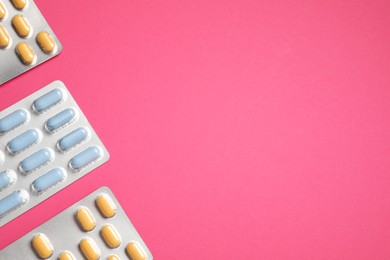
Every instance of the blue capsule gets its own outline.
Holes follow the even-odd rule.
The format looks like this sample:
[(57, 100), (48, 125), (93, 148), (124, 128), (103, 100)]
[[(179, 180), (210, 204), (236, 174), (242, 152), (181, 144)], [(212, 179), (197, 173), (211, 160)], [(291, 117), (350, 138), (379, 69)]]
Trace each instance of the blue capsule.
[(33, 102), (33, 108), (37, 113), (41, 113), (57, 104), (63, 100), (63, 93), (58, 89), (54, 89), (37, 99)]
[(68, 108), (50, 118), (46, 123), (46, 129), (50, 132), (54, 132), (57, 130), (58, 130), (75, 119), (76, 115), (74, 109), (70, 108)]
[(17, 154), (23, 150), (38, 142), (40, 137), (39, 131), (35, 129), (31, 129), (16, 137), (9, 142), (7, 146), (8, 151), (13, 155)]
[(55, 168), (44, 174), (35, 180), (32, 185), (32, 189), (35, 193), (39, 194), (45, 191), (51, 187), (59, 183), (65, 179), (66, 177), (66, 173), (63, 169), (59, 168)]
[(12, 171), (2, 171), (4, 172), (0, 172), (0, 191), (12, 185), (16, 180), (16, 174)]
[(78, 128), (65, 136), (58, 141), (58, 148), (62, 151), (66, 151), (77, 145), (84, 141), (88, 136), (88, 131), (84, 128)]
[(8, 214), (8, 213), (22, 205), (28, 201), (29, 197), (28, 193), (24, 190), (20, 190), (12, 193), (6, 197), (1, 200), (0, 201), (0, 218), (1, 218)]
[(92, 146), (83, 151), (71, 159), (70, 163), (70, 167), (74, 170), (79, 170), (84, 167), (96, 160), (101, 156), (101, 151), (98, 147), (94, 146)]
[(31, 172), (40, 167), (48, 163), (52, 158), (52, 153), (49, 149), (45, 148), (43, 148), (26, 158), (21, 162), (19, 167), (23, 174), (26, 175), (30, 174)]
[(0, 120), (0, 133), (3, 134), (21, 125), (27, 121), (27, 119), (28, 115), (26, 111), (22, 109), (19, 109), (1, 119)]

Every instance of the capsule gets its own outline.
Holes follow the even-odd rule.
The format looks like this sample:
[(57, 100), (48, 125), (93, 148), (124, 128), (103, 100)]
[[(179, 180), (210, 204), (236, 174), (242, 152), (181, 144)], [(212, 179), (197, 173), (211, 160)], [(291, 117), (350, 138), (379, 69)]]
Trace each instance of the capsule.
[(11, 2), (16, 9), (19, 10), (23, 10), (27, 4), (27, 0), (11, 0)]
[(35, 235), (32, 239), (31, 243), (34, 250), (38, 258), (42, 259), (46, 259), (50, 258), (53, 254), (54, 249), (51, 243), (45, 234), (40, 233), (40, 234)]
[(63, 181), (66, 177), (66, 173), (63, 169), (59, 168), (55, 168), (37, 178), (32, 184), (32, 191), (36, 193), (37, 194), (39, 194), (45, 191)]
[(129, 257), (133, 260), (146, 260), (147, 258), (140, 245), (136, 242), (131, 242), (127, 245), (126, 250), (126, 252)]
[(91, 260), (96, 260), (100, 259), (101, 253), (100, 249), (98, 247), (94, 241), (90, 238), (85, 238), (83, 239), (82, 239), (79, 245), (81, 252), (86, 259)]
[(45, 31), (38, 33), (38, 34), (36, 38), (37, 42), (41, 49), (44, 53), (49, 54), (53, 53), (55, 50), (56, 44), (52, 37), (46, 32)]
[(92, 231), (96, 226), (96, 221), (94, 217), (89, 209), (85, 207), (81, 207), (76, 211), (75, 216), (77, 222), (82, 230), (86, 232)]
[(84, 167), (88, 165), (99, 158), (100, 158), (101, 154), (101, 150), (96, 146), (92, 146), (83, 151), (71, 159), (70, 164), (70, 168), (74, 170), (75, 171), (77, 171)]
[(58, 258), (58, 260), (76, 260), (76, 259), (72, 253), (68, 251), (65, 251), (61, 253), (60, 254)]
[(6, 197), (0, 200), (0, 218), (2, 218), (13, 210), (21, 206), (27, 202), (29, 198), (28, 192), (24, 190), (20, 190), (12, 193)]
[(12, 155), (15, 155), (26, 149), (39, 141), (40, 137), (40, 135), (39, 130), (35, 129), (31, 129), (27, 131), (16, 137), (9, 142), (8, 141), (7, 148), (8, 152)]
[(111, 255), (109, 256), (108, 256), (107, 260), (119, 260), (121, 259), (117, 256), (115, 255)]
[(17, 177), (14, 171), (9, 170), (7, 171), (0, 172), (0, 191), (1, 191), (15, 183)]
[(22, 109), (19, 109), (15, 111), (4, 117), (5, 118), (0, 119), (0, 134), (4, 134), (21, 125), (27, 121), (28, 115), (26, 111)]
[(108, 218), (112, 218), (116, 213), (117, 209), (115, 204), (112, 200), (111, 197), (106, 194), (100, 194), (95, 201), (95, 203), (99, 211), (103, 217)]
[(60, 151), (64, 152), (79, 144), (88, 138), (88, 131), (84, 128), (78, 128), (65, 136), (58, 141), (57, 147), (58, 147)]
[(3, 3), (1, 1), (0, 4), (0, 21), (4, 19), (7, 13), (7, 11)]
[[(0, 25), (0, 49), (4, 49), (8, 47), (10, 45), (11, 41), (11, 39), (7, 31), (4, 27)], [(1, 7), (0, 8), (0, 13), (1, 11)], [(1, 17), (1, 12), (0, 15)], [(0, 4), (1, 5), (1, 2)]]
[(26, 65), (30, 65), (34, 63), (35, 59), (35, 54), (34, 52), (28, 43), (24, 42), (21, 42), (17, 44), (16, 49), (16, 53), (18, 56), (21, 62)]
[(40, 97), (34, 101), (32, 106), (33, 110), (37, 113), (41, 113), (49, 109), (62, 101), (64, 97), (62, 91), (58, 89), (54, 89)]
[(106, 225), (101, 229), (100, 234), (104, 241), (106, 245), (110, 248), (115, 248), (119, 247), (121, 243), (121, 239), (115, 227), (111, 225)]
[(60, 129), (66, 125), (70, 123), (74, 120), (76, 116), (76, 112), (72, 108), (68, 108), (55, 115), (48, 120), (45, 125), (47, 131), (50, 133), (54, 132)]
[(25, 38), (30, 35), (31, 29), (31, 28), (27, 20), (21, 15), (15, 15), (12, 19), (12, 25), (19, 37), (24, 38)]
[(52, 152), (47, 148), (44, 148), (40, 150), (31, 155), (26, 158), (20, 163), (19, 168), (24, 175), (28, 175), (29, 174), (38, 168), (48, 163), (52, 160), (53, 156)]

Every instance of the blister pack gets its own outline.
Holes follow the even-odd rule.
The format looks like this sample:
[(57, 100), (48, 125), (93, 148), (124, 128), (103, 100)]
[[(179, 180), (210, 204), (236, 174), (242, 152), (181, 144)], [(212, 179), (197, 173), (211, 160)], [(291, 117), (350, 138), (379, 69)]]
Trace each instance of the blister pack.
[(57, 55), (62, 51), (62, 45), (38, 9), (33, 0), (0, 0), (0, 85)]
[(64, 84), (60, 81), (56, 81), (0, 112), (0, 227), (83, 176), (109, 159), (109, 154)]
[(117, 260), (121, 259), (140, 260), (152, 260), (153, 256), (128, 218), (109, 188), (102, 187), (35, 229), (4, 249), (0, 253), (0, 259), (11, 259), (15, 260), (36, 259), (49, 259), (70, 260), (81, 259), (96, 260), (100, 259)]

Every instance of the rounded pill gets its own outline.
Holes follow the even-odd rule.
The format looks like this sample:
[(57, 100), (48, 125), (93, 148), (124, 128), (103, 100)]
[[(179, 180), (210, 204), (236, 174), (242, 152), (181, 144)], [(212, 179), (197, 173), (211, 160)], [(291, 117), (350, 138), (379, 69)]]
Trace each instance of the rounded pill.
[(27, 0), (11, 0), (11, 2), (13, 5), (17, 10), (21, 10), (24, 9), (27, 4)]
[(59, 255), (58, 260), (76, 260), (76, 259), (72, 253), (68, 251), (65, 251), (63, 252)]
[(101, 251), (93, 240), (89, 238), (86, 238), (82, 239), (79, 245), (79, 247), (84, 257), (89, 260), (96, 260), (100, 259), (101, 253)]
[(121, 259), (117, 256), (115, 255), (111, 255), (109, 256), (108, 256), (107, 260), (119, 260)]
[(128, 255), (132, 260), (146, 260), (147, 258), (140, 245), (136, 242), (131, 242), (127, 245), (126, 250), (126, 252)]
[(0, 218), (1, 218), (6, 215), (13, 210), (21, 206), (27, 202), (29, 198), (29, 197), (28, 193), (24, 190), (20, 190), (12, 193), (6, 197), (0, 200)]
[(85, 140), (88, 136), (88, 131), (84, 128), (78, 128), (65, 136), (58, 141), (58, 143), (57, 147), (62, 151), (66, 151), (79, 144)]
[(88, 165), (99, 158), (100, 158), (101, 152), (99, 148), (95, 146), (92, 146), (83, 151), (71, 159), (70, 163), (70, 167), (74, 170), (77, 171), (84, 167)]
[(58, 89), (54, 89), (45, 94), (34, 101), (32, 106), (34, 111), (38, 112), (36, 113), (41, 113), (57, 104), (63, 100), (63, 93)]
[(7, 12), (3, 3), (0, 2), (0, 21), (4, 19), (7, 13)]
[(10, 154), (14, 155), (19, 153), (29, 147), (38, 142), (40, 138), (40, 135), (37, 129), (31, 129), (14, 138), (7, 144), (7, 148)]
[(77, 222), (82, 230), (86, 232), (91, 231), (96, 227), (96, 221), (94, 217), (89, 209), (85, 207), (81, 207), (76, 211), (75, 215)]
[(21, 15), (17, 15), (12, 18), (12, 25), (19, 37), (24, 38), (25, 38), (30, 34), (31, 28), (26, 18)]
[(50, 132), (53, 132), (58, 130), (68, 124), (74, 120), (76, 116), (76, 112), (72, 108), (68, 108), (55, 115), (48, 120), (45, 125), (47, 130)]
[(52, 160), (53, 156), (51, 151), (47, 148), (42, 148), (44, 149), (39, 150), (26, 158), (20, 163), (19, 168), (22, 172), (24, 175), (28, 175), (36, 169), (48, 163)]
[[(3, 49), (7, 48), (9, 45), (11, 41), (11, 39), (8, 33), (4, 27), (0, 25), (0, 48)], [(0, 8), (0, 13), (1, 11), (1, 6)], [(1, 16), (1, 12), (0, 14)]]
[(28, 65), (30, 65), (34, 63), (35, 58), (35, 54), (34, 52), (28, 43), (24, 42), (21, 42), (17, 44), (16, 49), (16, 53), (23, 64)]
[(46, 235), (45, 235), (41, 233), (39, 234), (38, 234), (33, 237), (31, 242), (34, 250), (37, 256), (41, 259), (46, 259), (50, 258), (53, 254), (54, 249)]
[(110, 197), (106, 194), (100, 194), (97, 198), (95, 202), (96, 205), (99, 211), (103, 217), (107, 218), (111, 218), (115, 215), (117, 210), (116, 207), (116, 206)]
[(119, 247), (121, 243), (121, 239), (115, 227), (111, 225), (106, 225), (101, 229), (100, 233), (106, 245), (110, 248), (115, 248)]
[(59, 168), (55, 168), (37, 178), (32, 184), (32, 189), (35, 193), (39, 194), (45, 191), (66, 179), (66, 173), (63, 169)]
[(0, 120), (0, 134), (3, 134), (10, 131), (15, 128), (21, 125), (27, 121), (27, 119), (28, 115), (26, 111), (22, 109), (19, 109), (15, 111), (6, 116), (1, 119)]
[(47, 54), (50, 54), (54, 52), (56, 45), (55, 41), (54, 40), (49, 34), (49, 33), (44, 31), (39, 33), (38, 32), (36, 39), (38, 44), (43, 52)]
[(6, 188), (10, 186), (15, 182), (17, 178), (15, 172), (14, 172), (10, 170), (8, 171), (6, 171), (0, 172), (0, 191), (5, 189)]

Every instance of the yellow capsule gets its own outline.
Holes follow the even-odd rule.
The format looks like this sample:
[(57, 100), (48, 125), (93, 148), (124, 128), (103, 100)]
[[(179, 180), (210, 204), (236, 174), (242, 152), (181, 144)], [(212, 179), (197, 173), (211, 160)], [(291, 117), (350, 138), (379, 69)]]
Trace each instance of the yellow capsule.
[(18, 35), (22, 38), (25, 38), (30, 34), (31, 28), (27, 20), (21, 15), (17, 15), (12, 18), (12, 23), (13, 27)]
[(27, 4), (27, 0), (11, 0), (11, 1), (13, 5), (17, 10), (21, 10), (24, 9), (24, 8)]
[(111, 255), (109, 256), (108, 256), (107, 260), (119, 260), (121, 259), (117, 256), (115, 255)]
[(111, 248), (115, 248), (119, 247), (121, 243), (121, 239), (115, 227), (111, 225), (106, 225), (101, 229), (100, 234), (107, 246)]
[(43, 52), (44, 52), (47, 54), (53, 53), (55, 49), (56, 45), (56, 44), (52, 37), (46, 32), (44, 31), (39, 33), (38, 34), (36, 38), (36, 39), (39, 45)]
[(3, 3), (0, 2), (0, 20), (4, 19), (7, 13), (7, 12), (3, 4)]
[(30, 65), (34, 62), (35, 56), (35, 54), (29, 45), (25, 42), (20, 42), (16, 47), (16, 52), (22, 62), (26, 65)]
[(127, 245), (126, 250), (126, 252), (131, 259), (134, 260), (146, 260), (147, 258), (145, 254), (140, 246), (137, 242), (131, 242)]
[(50, 242), (48, 238), (43, 234), (42, 233), (34, 236), (31, 242), (32, 242), (32, 246), (35, 252), (40, 259), (47, 259), (51, 257), (53, 253), (53, 247)]
[(76, 260), (76, 259), (72, 253), (68, 251), (65, 251), (63, 252), (59, 255), (58, 260)]
[(102, 216), (106, 218), (110, 218), (114, 216), (116, 214), (116, 210), (117, 210), (115, 205), (111, 198), (106, 194), (100, 194), (97, 198), (95, 202), (96, 202), (96, 205)]
[(82, 207), (78, 209), (75, 214), (76, 219), (81, 229), (86, 232), (90, 231), (94, 229), (96, 225), (96, 221), (94, 217), (88, 208), (84, 207)]
[(4, 27), (0, 25), (0, 48), (4, 49), (5, 48), (9, 46), (11, 39), (8, 33)]
[(89, 238), (84, 238), (86, 239), (82, 239), (79, 245), (79, 247), (82, 253), (86, 259), (91, 260), (96, 260), (100, 259), (101, 253), (100, 249), (98, 248), (96, 244), (93, 240)]

